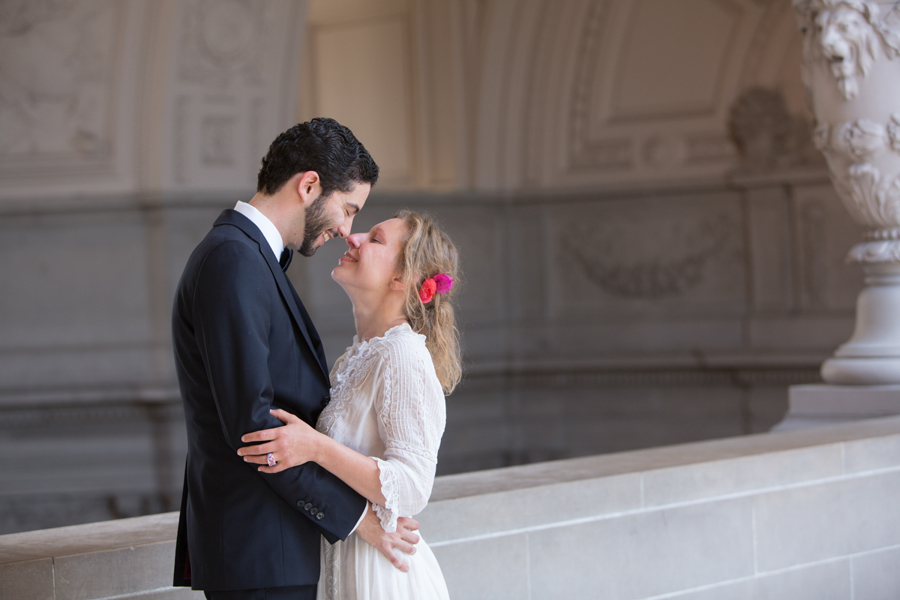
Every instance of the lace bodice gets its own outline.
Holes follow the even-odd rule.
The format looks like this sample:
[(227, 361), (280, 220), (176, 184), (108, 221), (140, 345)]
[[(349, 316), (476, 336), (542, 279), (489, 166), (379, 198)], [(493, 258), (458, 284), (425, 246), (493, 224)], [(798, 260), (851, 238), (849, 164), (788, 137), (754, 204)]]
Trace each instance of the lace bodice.
[(317, 429), (343, 444), (378, 461), (382, 491), (386, 499), (385, 506), (374, 507), (386, 531), (395, 531), (398, 516), (414, 516), (425, 507), (431, 494), (437, 461), (437, 453), (446, 422), (445, 399), (423, 336), (412, 331), (408, 323), (387, 330), (384, 336), (361, 342), (354, 338), (354, 342), (336, 362), (331, 372), (332, 400), (319, 417)]

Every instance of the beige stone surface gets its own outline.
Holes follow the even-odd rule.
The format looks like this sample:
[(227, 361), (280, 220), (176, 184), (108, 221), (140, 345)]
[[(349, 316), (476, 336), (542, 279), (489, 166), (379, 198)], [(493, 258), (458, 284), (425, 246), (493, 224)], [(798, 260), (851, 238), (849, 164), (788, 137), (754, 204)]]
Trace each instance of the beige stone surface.
[[(849, 598), (859, 598), (851, 588), (849, 560), (841, 560), (747, 579), (734, 583), (729, 583), (683, 594), (677, 594), (670, 597), (679, 600), (747, 600), (770, 599), (799, 600), (845, 600)], [(897, 590), (890, 587), (886, 590)], [(895, 591), (888, 591), (891, 595)]]
[(54, 586), (53, 561), (49, 557), (44, 559), (26, 560), (19, 562), (11, 562), (0, 565), (0, 597), (21, 600), (54, 600)]
[(433, 550), (447, 581), (448, 588), (451, 598), (528, 598), (530, 593), (530, 583), (532, 568), (529, 559), (529, 536), (522, 534), (477, 540), (463, 545), (446, 545), (436, 546)]
[(895, 597), (900, 587), (900, 570), (896, 569), (900, 561), (900, 547), (894, 547), (887, 550), (860, 555), (852, 559), (853, 579), (853, 599), (858, 600), (890, 600)]
[(755, 516), (758, 533), (759, 567), (762, 571), (783, 569), (793, 565), (830, 559), (900, 545), (900, 522), (896, 517), (896, 499), (900, 493), (900, 471), (895, 469), (860, 479), (848, 479), (764, 493), (755, 497)]
[(172, 582), (175, 547), (174, 540), (165, 542), (136, 544), (130, 547), (94, 552), (81, 552), (67, 556), (54, 557), (54, 571), (56, 600), (77, 600), (85, 598), (99, 598), (120, 596), (170, 587)]
[[(432, 500), (444, 500), (478, 494), (546, 485), (595, 477), (604, 477), (632, 472), (643, 472), (674, 467), (679, 468), (733, 458), (746, 457), (860, 440), (860, 444), (879, 443), (891, 443), (892, 436), (900, 433), (900, 417), (889, 417), (808, 430), (771, 434), (763, 434), (627, 452), (491, 470), (441, 477), (435, 483)], [(813, 455), (821, 453), (821, 448), (810, 450)], [(874, 442), (868, 438), (886, 438)]]
[(632, 515), (546, 529), (528, 534), (533, 596), (537, 598), (550, 598), (561, 590), (573, 594), (594, 594), (602, 598), (637, 599), (753, 575), (753, 541), (752, 502), (746, 498), (703, 505), (637, 513)]
[(73, 526), (0, 536), (0, 564), (45, 558), (69, 556), (118, 549), (129, 548), (139, 545), (155, 544), (174, 541), (177, 530), (178, 513), (166, 513), (158, 515), (113, 521)]
[[(662, 596), (689, 600), (775, 598), (793, 600), (847, 598), (852, 585), (855, 598), (878, 600), (900, 593), (894, 565), (900, 545), (900, 525), (895, 507), (900, 487), (900, 456), (894, 452), (900, 438), (900, 416), (810, 430), (767, 434), (440, 477), (429, 507), (419, 516), (423, 534), (435, 550), (451, 591), (461, 598), (554, 598), (565, 595), (641, 600)], [(189, 591), (169, 589), (177, 512), (163, 515), (0, 536), (0, 591), (35, 590), (28, 598), (36, 598), (53, 583), (57, 598), (118, 598), (171, 599), (191, 597)]]

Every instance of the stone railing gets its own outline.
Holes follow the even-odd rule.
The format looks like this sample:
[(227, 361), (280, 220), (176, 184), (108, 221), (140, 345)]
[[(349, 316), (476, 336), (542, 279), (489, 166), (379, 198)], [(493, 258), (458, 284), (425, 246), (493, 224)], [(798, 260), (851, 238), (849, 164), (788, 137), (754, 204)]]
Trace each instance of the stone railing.
[[(618, 599), (784, 598), (792, 600), (834, 598), (861, 600), (900, 597), (900, 522), (900, 416), (810, 430), (758, 435), (441, 477), (437, 480), (431, 504), (420, 516), (423, 530), (441, 564), (453, 598), (550, 599), (564, 597)], [(154, 600), (202, 597), (199, 593), (169, 588), (177, 514), (170, 514), (0, 536), (0, 598), (30, 599), (103, 598)]]

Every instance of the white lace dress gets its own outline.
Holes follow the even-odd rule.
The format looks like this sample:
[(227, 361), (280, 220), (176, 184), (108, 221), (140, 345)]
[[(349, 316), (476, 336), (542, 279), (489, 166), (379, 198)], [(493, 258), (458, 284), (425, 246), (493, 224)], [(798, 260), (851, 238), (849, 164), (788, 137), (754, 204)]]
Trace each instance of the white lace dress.
[[(374, 505), (385, 531), (395, 531), (398, 516), (415, 516), (426, 506), (433, 486), (439, 445), (446, 421), (445, 399), (423, 336), (412, 331), (408, 323), (387, 330), (383, 337), (361, 342), (354, 338), (353, 344), (336, 362), (331, 372), (332, 399), (319, 418), (317, 429), (345, 445), (377, 460), (385, 506)], [(332, 545), (323, 539), (321, 576), (318, 587), (318, 600), (403, 600), (444, 600), (449, 598), (443, 576), (434, 555), (423, 540), (416, 545), (416, 554), (402, 556), (411, 567), (408, 573), (400, 572), (378, 551), (356, 535)]]

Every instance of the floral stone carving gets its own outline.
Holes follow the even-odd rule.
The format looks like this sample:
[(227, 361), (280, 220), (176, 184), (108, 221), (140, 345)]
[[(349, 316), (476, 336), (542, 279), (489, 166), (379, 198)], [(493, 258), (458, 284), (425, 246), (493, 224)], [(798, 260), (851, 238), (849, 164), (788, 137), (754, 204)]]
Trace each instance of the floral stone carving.
[(879, 4), (868, 0), (794, 0), (794, 6), (799, 16), (801, 30), (804, 34), (804, 54), (807, 61), (818, 60), (826, 62), (844, 98), (849, 100), (855, 98), (859, 93), (860, 80), (869, 73), (874, 63), (883, 55), (890, 59), (900, 55), (900, 35), (883, 21)]
[(892, 115), (888, 123), (883, 124), (864, 118), (832, 125), (824, 123), (817, 126), (814, 137), (816, 145), (826, 157), (832, 175), (832, 179), (846, 207), (857, 221), (870, 227), (885, 228), (900, 227), (900, 124), (900, 113)]

